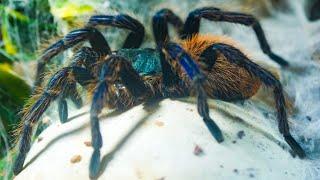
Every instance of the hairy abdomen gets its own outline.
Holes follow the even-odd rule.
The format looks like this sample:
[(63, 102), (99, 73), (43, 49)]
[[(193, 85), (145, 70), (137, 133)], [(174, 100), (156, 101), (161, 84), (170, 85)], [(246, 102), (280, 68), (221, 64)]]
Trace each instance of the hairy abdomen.
[[(205, 85), (205, 89), (209, 97), (217, 99), (221, 99), (227, 101), (247, 99), (254, 95), (258, 91), (261, 84), (260, 80), (245, 69), (227, 60), (223, 54), (219, 53), (218, 54), (216, 61), (213, 67), (209, 70), (204, 70), (208, 78), (207, 82)], [(188, 39), (180, 42), (184, 49), (191, 55), (193, 59), (197, 61), (199, 65), (202, 69), (206, 69), (199, 61), (199, 57), (203, 51), (211, 45), (221, 43), (230, 45), (241, 50), (242, 49), (236, 42), (229, 38), (223, 36), (205, 35), (198, 35)]]
[(259, 89), (261, 82), (258, 78), (249, 73), (247, 70), (229, 62), (225, 58), (220, 56), (217, 60), (214, 66), (211, 71), (207, 74), (208, 78), (208, 83), (206, 83), (205, 88), (210, 97), (229, 101), (247, 99), (254, 95)]

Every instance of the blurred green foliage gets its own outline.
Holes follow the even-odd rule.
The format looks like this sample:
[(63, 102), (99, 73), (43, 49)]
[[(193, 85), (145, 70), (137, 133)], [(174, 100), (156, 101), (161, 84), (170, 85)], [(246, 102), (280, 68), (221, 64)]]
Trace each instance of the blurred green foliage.
[(51, 36), (56, 33), (56, 26), (53, 20), (53, 17), (50, 13), (50, 7), (47, 0), (32, 0), (28, 1), (10, 0), (3, 0), (0, 4), (1, 23), (1, 27), (0, 62), (13, 62), (14, 60), (25, 61), (34, 60), (36, 56), (36, 53), (41, 41), (44, 39), (48, 39)]
[(37, 53), (42, 41), (49, 39), (56, 34), (56, 25), (50, 11), (49, 1), (45, 0), (31, 0), (27, 1), (19, 0), (0, 0), (0, 124), (1, 122), (0, 131), (0, 179), (3, 179), (6, 173), (12, 174), (5, 170), (8, 165), (5, 155), (8, 153), (7, 151), (5, 142), (8, 142), (10, 147), (12, 147), (13, 140), (12, 131), (19, 122), (19, 113), (25, 101), (29, 96), (31, 92), (29, 85), (18, 75), (13, 71), (13, 67), (16, 61), (22, 61), (27, 62), (32, 60), (36, 60)]
[[(1, 159), (0, 160), (0, 179), (12, 179), (13, 177), (13, 172), (10, 170), (12, 165), (12, 160), (13, 162), (14, 157), (16, 157), (16, 153), (10, 151), (6, 157)], [(9, 151), (9, 145), (8, 141), (6, 141), (7, 138), (5, 132), (1, 132), (0, 130), (0, 139), (4, 140), (4, 146), (7, 151)], [(4, 126), (0, 120), (0, 129), (4, 129)]]
[[(9, 64), (0, 64), (0, 116), (2, 123), (4, 127), (4, 131), (8, 134), (7, 139), (10, 143), (13, 137), (9, 135), (14, 129), (14, 125), (18, 123), (19, 118), (17, 115), (19, 110), (23, 105), (24, 101), (29, 95), (31, 91), (29, 86), (19, 77), (13, 72)], [(4, 147), (3, 141), (0, 141), (0, 146)], [(4, 154), (4, 152), (1, 153), (4, 149), (0, 148), (0, 154)]]

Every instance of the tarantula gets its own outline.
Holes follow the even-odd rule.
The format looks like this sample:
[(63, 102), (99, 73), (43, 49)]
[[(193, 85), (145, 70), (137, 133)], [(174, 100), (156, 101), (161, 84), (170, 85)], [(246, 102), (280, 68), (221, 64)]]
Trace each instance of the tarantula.
[[(190, 12), (184, 23), (178, 16), (168, 9), (162, 9), (154, 15), (152, 21), (153, 33), (156, 43), (156, 49), (138, 49), (144, 38), (145, 31), (143, 25), (137, 20), (125, 14), (113, 15), (98, 15), (92, 16), (84, 28), (72, 31), (63, 38), (45, 50), (39, 61), (35, 85), (39, 86), (43, 81), (42, 74), (45, 70), (45, 66), (54, 56), (79, 43), (88, 40), (92, 47), (82, 47), (74, 55), (69, 66), (62, 68), (51, 77), (46, 86), (34, 103), (27, 109), (23, 116), (23, 124), (19, 141), (18, 154), (13, 168), (14, 174), (18, 174), (22, 170), (26, 155), (30, 148), (32, 129), (42, 115), (54, 100), (59, 100), (60, 121), (65, 122), (68, 116), (66, 98), (70, 98), (80, 106), (82, 101), (77, 97), (76, 82), (86, 89), (92, 88), (92, 101), (90, 113), (93, 152), (90, 163), (89, 172), (91, 178), (97, 177), (99, 173), (100, 157), (100, 149), (102, 145), (102, 141), (98, 117), (101, 111), (105, 106), (116, 109), (126, 109), (144, 102), (153, 98), (173, 98), (194, 95), (197, 99), (197, 109), (212, 136), (220, 143), (224, 140), (221, 130), (210, 117), (206, 97), (228, 101), (242, 100), (247, 99), (254, 95), (262, 84), (272, 88), (276, 104), (277, 116), (279, 123), (278, 127), (285, 140), (294, 152), (301, 158), (305, 157), (305, 152), (290, 134), (282, 86), (278, 79), (264, 68), (253, 62), (241, 51), (233, 40), (223, 36), (209, 35), (199, 35), (200, 22), (202, 18), (212, 21), (222, 21), (241, 24), (253, 28), (262, 49), (265, 54), (282, 66), (287, 66), (288, 62), (272, 52), (260, 24), (256, 18), (250, 15), (234, 12), (227, 12), (214, 7), (203, 7)], [(96, 28), (98, 25), (109, 26), (126, 29), (130, 31), (121, 49), (116, 51), (112, 51), (104, 37)], [(170, 41), (167, 24), (171, 24), (179, 35), (180, 40), (176, 42)]]

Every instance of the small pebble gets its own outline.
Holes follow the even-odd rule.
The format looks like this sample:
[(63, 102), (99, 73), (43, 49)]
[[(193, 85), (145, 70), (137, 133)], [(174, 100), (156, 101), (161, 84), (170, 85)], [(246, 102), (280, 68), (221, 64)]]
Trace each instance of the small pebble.
[(200, 146), (196, 145), (194, 149), (194, 153), (193, 151), (194, 155), (198, 156), (202, 154), (203, 154), (203, 150)]
[(250, 178), (254, 178), (255, 177), (254, 174), (250, 173), (249, 176)]
[(306, 118), (308, 121), (312, 121), (312, 118), (310, 116), (306, 116)]
[(191, 112), (193, 112), (193, 109), (189, 108), (185, 109)]
[(44, 139), (42, 137), (38, 137), (37, 143), (38, 142), (40, 142)]
[(91, 147), (92, 145), (91, 141), (85, 141), (84, 143), (87, 147)]
[(70, 162), (74, 164), (75, 163), (79, 163), (81, 160), (81, 156), (80, 155), (77, 155), (73, 156), (70, 160)]
[(232, 142), (233, 144), (237, 144), (235, 143), (238, 141), (234, 140)]
[(245, 136), (245, 132), (242, 130), (238, 132), (237, 135), (238, 138), (241, 139)]
[(44, 118), (43, 116), (42, 123), (48, 125), (50, 124), (50, 118), (48, 116), (45, 116)]
[(239, 173), (238, 169), (234, 169), (233, 172), (237, 174)]
[(164, 122), (160, 121), (155, 121), (155, 125), (159, 126), (160, 127), (164, 126)]

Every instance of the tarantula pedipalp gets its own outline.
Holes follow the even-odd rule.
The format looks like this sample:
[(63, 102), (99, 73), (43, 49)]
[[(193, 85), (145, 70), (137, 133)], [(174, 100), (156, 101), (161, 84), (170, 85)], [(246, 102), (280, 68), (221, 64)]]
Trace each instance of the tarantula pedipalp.
[[(301, 158), (305, 157), (305, 152), (290, 134), (283, 92), (281, 83), (269, 72), (249, 59), (237, 46), (233, 40), (219, 36), (199, 34), (200, 20), (204, 18), (213, 21), (223, 21), (237, 23), (253, 27), (263, 51), (272, 59), (284, 66), (289, 65), (286, 61), (272, 52), (269, 46), (259, 23), (253, 16), (234, 12), (227, 12), (211, 7), (205, 7), (191, 11), (184, 24), (178, 16), (168, 9), (159, 10), (153, 18), (153, 31), (157, 49), (137, 49), (142, 42), (144, 35), (144, 28), (140, 22), (125, 14), (113, 16), (105, 15), (92, 16), (86, 27), (71, 32), (46, 50), (40, 60), (38, 67), (37, 85), (41, 84), (45, 64), (49, 62), (52, 57), (82, 41), (88, 40), (92, 47), (82, 47), (74, 56), (70, 65), (61, 69), (53, 75), (37, 100), (24, 114), (22, 130), (18, 148), (19, 152), (14, 165), (14, 173), (18, 174), (22, 169), (26, 155), (30, 148), (32, 127), (36, 123), (52, 101), (58, 99), (60, 119), (65, 122), (67, 115), (67, 105), (65, 98), (69, 97), (79, 103), (79, 99), (73, 98), (76, 93), (75, 84), (78, 83), (89, 90), (89, 86), (95, 87), (92, 93), (92, 101), (90, 113), (93, 152), (89, 169), (91, 178), (99, 176), (100, 152), (102, 141), (98, 118), (100, 111), (106, 106), (110, 108), (125, 109), (144, 102), (152, 98), (159, 98), (182, 97), (192, 95), (191, 90), (196, 94), (198, 111), (213, 137), (219, 142), (223, 142), (223, 135), (219, 128), (209, 116), (207, 97), (229, 101), (247, 99), (254, 95), (262, 84), (273, 89), (279, 123), (279, 129), (285, 140), (295, 153)], [(94, 27), (98, 25), (111, 26), (130, 30), (122, 49), (112, 52), (107, 42), (99, 31)], [(181, 39), (178, 43), (170, 41), (168, 30), (169, 22), (176, 29)]]

